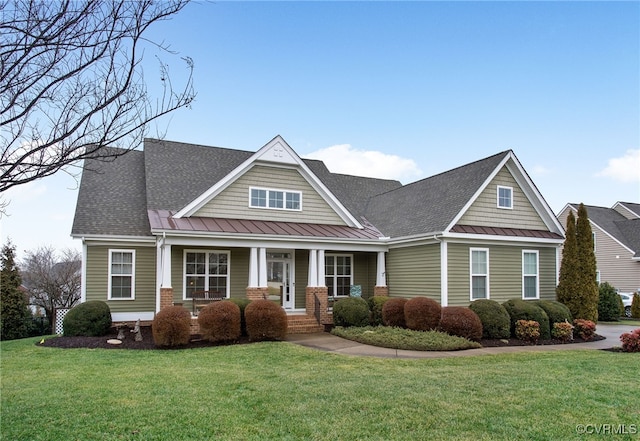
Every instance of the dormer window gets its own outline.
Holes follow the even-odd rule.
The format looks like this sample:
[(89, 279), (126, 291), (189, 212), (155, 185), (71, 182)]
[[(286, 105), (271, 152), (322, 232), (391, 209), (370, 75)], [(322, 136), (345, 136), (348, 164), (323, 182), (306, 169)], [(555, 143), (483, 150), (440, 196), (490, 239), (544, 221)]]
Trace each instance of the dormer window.
[(513, 209), (513, 187), (497, 186), (497, 207), (504, 209)]
[(273, 189), (250, 187), (250, 208), (260, 208), (286, 210), (299, 211), (301, 210), (301, 192)]

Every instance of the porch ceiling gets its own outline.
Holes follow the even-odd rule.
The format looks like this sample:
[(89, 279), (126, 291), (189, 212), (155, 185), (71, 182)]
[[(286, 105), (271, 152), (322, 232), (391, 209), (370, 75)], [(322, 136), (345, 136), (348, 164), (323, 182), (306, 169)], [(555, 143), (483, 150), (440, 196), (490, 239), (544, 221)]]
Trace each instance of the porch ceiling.
[(362, 229), (354, 228), (345, 226), (318, 224), (235, 219), (202, 217), (174, 218), (176, 211), (162, 210), (148, 210), (149, 223), (152, 231), (170, 231), (193, 232), (269, 235), (296, 237), (311, 237), (348, 239), (377, 240), (384, 235), (369, 223)]

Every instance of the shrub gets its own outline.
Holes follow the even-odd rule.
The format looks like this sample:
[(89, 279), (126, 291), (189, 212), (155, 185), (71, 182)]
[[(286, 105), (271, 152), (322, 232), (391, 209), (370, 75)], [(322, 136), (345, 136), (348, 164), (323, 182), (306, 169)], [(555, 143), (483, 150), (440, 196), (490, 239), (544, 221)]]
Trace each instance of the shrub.
[(355, 326), (359, 327), (364, 326), (368, 326), (370, 321), (370, 311), (366, 300), (360, 297), (348, 297), (339, 300), (334, 304), (333, 311), (333, 318), (335, 326), (342, 326), (344, 327)]
[(240, 310), (241, 324), (241, 335), (246, 336), (248, 335), (246, 327), (245, 309), (247, 305), (252, 301), (245, 298), (229, 298), (228, 300), (232, 302), (238, 306)]
[(619, 317), (626, 316), (626, 312), (624, 304), (621, 296), (619, 295), (616, 296), (619, 310)]
[(387, 296), (374, 296), (369, 298), (367, 302), (371, 313), (371, 326), (379, 326), (384, 324), (382, 314), (382, 309), (384, 305), (390, 298)]
[(594, 337), (596, 329), (596, 325), (593, 321), (584, 319), (576, 319), (573, 323), (575, 329), (575, 333), (585, 341), (590, 341)]
[(550, 332), (549, 319), (546, 313), (543, 309), (532, 302), (528, 302), (521, 299), (512, 299), (503, 303), (503, 305), (509, 314), (511, 325), (511, 332), (515, 337), (515, 328), (517, 320), (525, 320), (538, 322), (540, 329), (540, 338), (545, 339), (550, 339)]
[(640, 352), (640, 328), (634, 330), (629, 333), (625, 333), (620, 336), (620, 339), (622, 343), (622, 347), (623, 351), (628, 352)]
[(507, 339), (511, 336), (510, 325), (510, 316), (504, 307), (499, 303), (493, 300), (485, 299), (480, 299), (472, 302), (469, 307), (471, 310), (477, 314), (482, 324), (483, 334), (483, 338), (490, 339)]
[(404, 311), (404, 307), (408, 299), (402, 298), (391, 298), (385, 302), (382, 308), (382, 317), (384, 325), (393, 327), (406, 328), (406, 325)]
[(633, 296), (631, 307), (631, 317), (636, 318), (640, 318), (640, 294), (636, 292)]
[(441, 313), (441, 307), (439, 303), (432, 299), (424, 297), (415, 297), (408, 300), (404, 306), (404, 312), (406, 327), (411, 330), (424, 331), (433, 330), (437, 329), (440, 323)]
[(155, 345), (161, 347), (174, 347), (188, 344), (190, 339), (191, 314), (188, 310), (181, 306), (171, 306), (163, 308), (157, 313), (152, 323), (152, 332)]
[(607, 282), (599, 284), (598, 318), (600, 321), (617, 321), (620, 316), (620, 307), (619, 300), (621, 300), (614, 287)]
[(102, 336), (108, 333), (112, 325), (112, 319), (109, 307), (106, 302), (95, 300), (82, 303), (72, 308), (66, 315), (63, 321), (64, 336)]
[(213, 342), (218, 342), (235, 341), (241, 336), (241, 314), (239, 306), (233, 302), (226, 300), (209, 303), (200, 312), (198, 316), (198, 322), (203, 339)]
[(550, 328), (552, 328), (554, 323), (562, 323), (567, 322), (571, 323), (573, 320), (571, 313), (568, 307), (560, 302), (549, 300), (540, 300), (532, 302), (544, 310), (548, 317), (549, 321)]
[(533, 320), (518, 320), (515, 325), (515, 335), (518, 339), (536, 344), (540, 336), (540, 327), (539, 323)]
[(439, 327), (440, 331), (445, 332), (451, 335), (465, 338), (472, 341), (481, 341), (483, 334), (483, 326), (481, 321), (477, 314), (468, 307), (456, 306), (447, 306), (441, 308), (441, 317)]
[(551, 333), (552, 333), (552, 337), (562, 341), (564, 343), (573, 340), (573, 331), (574, 327), (568, 322), (562, 322), (558, 323), (553, 323), (553, 327)]
[(269, 300), (254, 300), (245, 307), (245, 313), (247, 332), (250, 340), (254, 341), (277, 340), (282, 340), (286, 337), (287, 331), (287, 319), (286, 312), (277, 304)]

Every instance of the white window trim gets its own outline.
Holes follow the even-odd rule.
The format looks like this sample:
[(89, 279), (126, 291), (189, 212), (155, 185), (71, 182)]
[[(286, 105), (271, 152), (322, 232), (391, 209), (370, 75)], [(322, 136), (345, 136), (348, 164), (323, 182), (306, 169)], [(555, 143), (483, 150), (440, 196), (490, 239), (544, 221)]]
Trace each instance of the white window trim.
[[(302, 211), (302, 192), (300, 191), (280, 189), (273, 188), (259, 187), (250, 186), (249, 188), (248, 207), (251, 209), (264, 209), (269, 210), (292, 211)], [(267, 199), (267, 204), (265, 207), (252, 205), (252, 190), (262, 190), (267, 192), (266, 201)], [(283, 208), (275, 207), (269, 207), (269, 192), (283, 192)], [(299, 208), (295, 209), (291, 208), (286, 208), (287, 194), (299, 194)]]
[[(117, 301), (128, 301), (135, 300), (135, 280), (136, 268), (135, 270), (136, 262), (136, 253), (134, 249), (109, 249), (108, 252), (108, 300)], [(121, 274), (112, 274), (112, 259), (113, 253), (132, 253), (132, 263), (131, 286), (132, 286), (131, 293), (131, 297), (123, 298), (125, 297), (112, 297), (112, 276), (124, 276)]]
[(230, 289), (231, 257), (229, 250), (203, 249), (184, 249), (183, 254), (183, 262), (182, 266), (183, 284), (182, 298), (186, 301), (191, 301), (191, 298), (186, 297), (187, 285), (186, 260), (187, 253), (203, 253), (206, 255), (205, 260), (206, 273), (203, 275), (205, 279), (205, 290), (208, 290), (209, 277), (208, 270), (208, 261), (210, 253), (223, 254), (227, 254), (227, 272), (226, 276), (227, 280), (225, 297), (229, 299)]
[[(473, 301), (483, 299), (490, 299), (490, 260), (489, 258), (490, 254), (488, 248), (469, 248), (469, 270), (470, 274), (469, 279), (470, 284), (469, 289), (469, 297), (470, 301)], [(479, 251), (486, 252), (486, 262), (487, 260), (486, 274), (473, 274), (473, 251)], [(486, 297), (480, 298), (473, 298), (473, 276), (486, 276)]]
[[(496, 201), (497, 205), (497, 208), (502, 209), (508, 210), (512, 210), (514, 205), (514, 194), (513, 187), (497, 185), (497, 197)], [(500, 205), (500, 190), (502, 189), (507, 189), (509, 190), (511, 194), (510, 201), (510, 205), (509, 207), (503, 206)]]
[[(522, 250), (522, 300), (535, 300), (540, 298), (540, 277), (539, 254), (539, 250)], [(536, 297), (525, 297), (525, 276), (531, 276), (534, 274), (525, 274), (525, 260), (524, 258), (525, 254), (536, 254)]]
[[(336, 279), (339, 275), (335, 274), (329, 277), (326, 273), (326, 257), (350, 257), (350, 269), (351, 267), (350, 280), (349, 284), (351, 287), (354, 283), (354, 272), (355, 268), (354, 267), (355, 263), (353, 254), (343, 253), (325, 253), (325, 261), (323, 266), (325, 274), (325, 286), (327, 279), (332, 278), (334, 283), (333, 285), (335, 289), (336, 283)], [(334, 296), (335, 297), (344, 298), (350, 296)], [(334, 260), (334, 271), (335, 267), (337, 261)], [(339, 277), (344, 277), (343, 275)]]

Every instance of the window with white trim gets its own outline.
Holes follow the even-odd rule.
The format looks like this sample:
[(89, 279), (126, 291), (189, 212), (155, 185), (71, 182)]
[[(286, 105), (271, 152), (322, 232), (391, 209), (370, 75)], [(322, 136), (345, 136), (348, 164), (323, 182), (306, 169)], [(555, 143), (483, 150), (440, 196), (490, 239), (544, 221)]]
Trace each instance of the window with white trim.
[(523, 250), (522, 255), (523, 299), (535, 299), (539, 298), (539, 255), (537, 250)]
[(229, 252), (225, 251), (209, 250), (205, 251), (197, 250), (185, 250), (184, 255), (184, 293), (183, 298), (187, 300), (192, 298), (195, 291), (216, 291), (228, 297), (229, 285)]
[(135, 299), (135, 250), (109, 249), (108, 296), (108, 300), (131, 300)]
[(272, 189), (251, 187), (250, 192), (249, 204), (251, 208), (261, 208), (300, 211), (301, 209), (301, 205), (302, 193), (297, 191), (292, 191)]
[(513, 188), (511, 187), (502, 186), (498, 185), (497, 188), (497, 207), (505, 209), (513, 209)]
[(470, 300), (489, 299), (489, 249), (484, 249), (470, 248)]
[(350, 288), (353, 283), (353, 256), (345, 254), (325, 254), (325, 282), (328, 289), (328, 295), (335, 297), (346, 297), (350, 295)]

